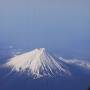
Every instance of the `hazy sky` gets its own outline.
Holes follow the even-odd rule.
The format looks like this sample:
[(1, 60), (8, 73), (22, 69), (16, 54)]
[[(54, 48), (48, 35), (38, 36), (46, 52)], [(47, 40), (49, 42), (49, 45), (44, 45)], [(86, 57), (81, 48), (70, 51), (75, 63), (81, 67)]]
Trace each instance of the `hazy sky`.
[(52, 49), (55, 51), (66, 54), (71, 53), (83, 56), (84, 54), (86, 57), (90, 57), (90, 0), (0, 0), (0, 44), (5, 44), (12, 45), (19, 48), (30, 48), (30, 49), (39, 47), (43, 47), (47, 48)]

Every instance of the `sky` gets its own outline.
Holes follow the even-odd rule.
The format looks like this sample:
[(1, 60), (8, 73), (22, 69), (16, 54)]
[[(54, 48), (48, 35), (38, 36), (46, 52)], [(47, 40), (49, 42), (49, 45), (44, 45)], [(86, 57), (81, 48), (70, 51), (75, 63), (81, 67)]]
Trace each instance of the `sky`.
[(76, 58), (78, 57), (90, 59), (90, 0), (0, 0), (0, 47), (1, 45), (0, 49), (2, 49), (2, 47), (10, 46), (11, 45), (16, 48), (24, 49), (28, 49), (30, 50), (35, 48), (44, 47), (62, 56), (71, 57), (69, 56)]

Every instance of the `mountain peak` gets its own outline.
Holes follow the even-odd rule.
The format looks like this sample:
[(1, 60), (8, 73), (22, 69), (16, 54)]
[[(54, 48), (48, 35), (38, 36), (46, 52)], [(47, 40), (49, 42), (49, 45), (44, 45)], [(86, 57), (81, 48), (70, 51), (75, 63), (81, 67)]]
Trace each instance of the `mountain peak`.
[(37, 50), (44, 51), (45, 51), (45, 48), (37, 48)]
[(46, 52), (46, 49), (44, 48), (37, 48), (32, 51), (35, 51), (39, 53), (43, 53)]
[(6, 66), (11, 68), (13, 70), (11, 71), (16, 71), (20, 73), (25, 72), (27, 75), (32, 76), (35, 78), (38, 78), (48, 76), (63, 75), (70, 75), (70, 73), (68, 69), (66, 64), (62, 61), (61, 61), (56, 57), (53, 56), (47, 52), (46, 52), (45, 48), (38, 48), (40, 49), (35, 49), (30, 52), (24, 53), (25, 54), (18, 55), (15, 57), (10, 59), (10, 60), (7, 64), (6, 62)]

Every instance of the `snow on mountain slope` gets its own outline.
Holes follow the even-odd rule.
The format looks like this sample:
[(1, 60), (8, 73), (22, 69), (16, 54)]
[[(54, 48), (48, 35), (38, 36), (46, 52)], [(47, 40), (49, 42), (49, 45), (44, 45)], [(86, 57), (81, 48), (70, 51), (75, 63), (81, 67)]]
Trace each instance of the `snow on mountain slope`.
[(47, 76), (51, 77), (56, 75), (60, 76), (71, 75), (71, 74), (67, 65), (67, 64), (56, 57), (53, 56), (48, 53), (45, 49), (46, 48), (39, 48), (41, 49), (36, 49), (30, 52), (25, 53), (20, 55), (15, 56), (15, 57), (10, 59), (9, 62), (8, 62), (3, 66), (11, 68), (12, 72), (15, 71), (19, 72), (20, 73), (24, 73), (24, 72), (28, 75), (33, 77), (34, 78), (38, 78)]

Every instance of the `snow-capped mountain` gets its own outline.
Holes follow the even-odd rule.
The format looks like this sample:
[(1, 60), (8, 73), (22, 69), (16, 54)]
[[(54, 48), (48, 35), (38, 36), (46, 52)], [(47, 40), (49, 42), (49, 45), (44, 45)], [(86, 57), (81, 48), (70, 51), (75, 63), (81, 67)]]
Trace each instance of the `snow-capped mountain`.
[(9, 61), (2, 65), (0, 65), (0, 89), (3, 90), (68, 90), (87, 90), (88, 86), (90, 86), (90, 63), (84, 60), (79, 60), (73, 59), (69, 60), (62, 58), (63, 57), (58, 58), (55, 56), (51, 54), (44, 48), (39, 48), (41, 49), (35, 49), (29, 52), (27, 52), (23, 54), (15, 55), (13, 58), (9, 59)]
[(10, 68), (12, 72), (15, 71), (22, 74), (25, 72), (25, 74), (26, 74), (34, 78), (46, 77), (49, 76), (47, 77), (52, 77), (57, 75), (58, 76), (67, 76), (71, 75), (71, 71), (70, 73), (69, 68), (67, 64), (61, 60), (54, 56), (48, 53), (46, 49), (45, 51), (45, 48), (41, 48), (33, 50), (31, 52), (23, 53), (25, 54), (18, 55), (10, 59), (4, 66)]

